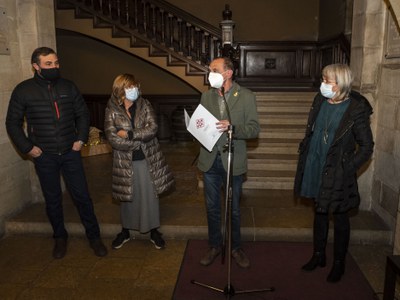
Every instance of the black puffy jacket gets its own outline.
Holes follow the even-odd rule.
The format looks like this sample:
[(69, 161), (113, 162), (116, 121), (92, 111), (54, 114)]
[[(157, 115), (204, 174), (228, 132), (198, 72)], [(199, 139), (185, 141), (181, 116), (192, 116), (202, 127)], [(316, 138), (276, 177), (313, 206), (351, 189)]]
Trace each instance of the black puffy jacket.
[[(52, 82), (43, 79), (35, 73), (34, 77), (24, 81), (16, 86), (11, 96), (6, 119), (6, 127), (9, 137), (21, 153), (28, 153), (35, 146), (39, 147), (44, 153), (59, 154), (63, 154), (71, 150), (74, 142), (78, 140), (86, 142), (88, 138), (89, 126), (89, 115), (87, 107), (83, 98), (79, 91), (73, 82), (61, 78), (56, 81)], [(27, 123), (27, 135), (25, 132), (23, 126), (25, 118)]]
[[(330, 210), (334, 212), (345, 212), (350, 209), (358, 207), (360, 200), (357, 181), (357, 170), (372, 156), (374, 143), (370, 125), (370, 116), (372, 113), (372, 108), (367, 99), (358, 93), (352, 91), (349, 98), (350, 104), (345, 112), (337, 130), (333, 141), (328, 151), (321, 179), (318, 196), (315, 200), (316, 208), (317, 212), (325, 213)], [(294, 189), (295, 194), (300, 196), (301, 188), (305, 165), (315, 122), (319, 112), (322, 102), (328, 100), (319, 93), (318, 93), (315, 98), (310, 111), (308, 121), (305, 137), (300, 144), (299, 149), (299, 158), (296, 175)]]

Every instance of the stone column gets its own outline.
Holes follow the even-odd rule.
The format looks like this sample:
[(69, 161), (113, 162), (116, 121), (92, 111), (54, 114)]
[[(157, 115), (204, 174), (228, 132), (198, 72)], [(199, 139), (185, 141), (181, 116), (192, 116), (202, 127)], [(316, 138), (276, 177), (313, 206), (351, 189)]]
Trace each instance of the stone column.
[[(374, 113), (371, 118), (372, 125), (374, 134), (376, 131), (377, 118), (376, 105), (379, 79), (380, 65), (376, 62), (381, 61), (383, 52), (385, 20), (385, 11), (386, 7), (383, 1), (354, 0), (353, 15), (353, 23), (350, 64), (355, 77), (353, 87), (354, 89), (359, 91), (367, 98), (374, 109)], [(371, 188), (371, 184), (374, 171), (374, 162), (372, 158), (370, 163), (364, 167), (359, 178), (359, 188), (362, 199), (360, 209), (365, 210), (370, 210), (372, 206)]]
[[(372, 124), (375, 140), (375, 146), (372, 164), (360, 179), (360, 188), (364, 205), (369, 204), (374, 211), (381, 217), (394, 233), (393, 237), (394, 243), (394, 253), (400, 253), (399, 197), (400, 189), (400, 95), (400, 47), (398, 26), (387, 26), (392, 16), (388, 10), (390, 3), (395, 14), (392, 20), (399, 20), (400, 7), (399, 0), (384, 1), (354, 0), (354, 9), (351, 66), (355, 74), (355, 88), (367, 97), (374, 109)], [(370, 203), (364, 201), (369, 198)]]
[[(12, 91), (17, 84), (23, 80), (33, 76), (30, 60), (32, 51), (39, 46), (47, 46), (55, 48), (56, 44), (55, 34), (53, 1), (45, 0), (0, 0), (0, 6), (3, 18), (0, 24), (1, 38), (8, 49), (7, 53), (0, 52), (0, 79), (0, 121), (4, 125), (9, 101)], [(9, 139), (3, 125), (0, 129), (0, 151), (1, 155), (0, 162), (0, 196), (2, 200), (0, 204), (0, 237), (4, 232), (4, 221), (6, 217), (15, 213), (33, 201), (42, 201), (42, 195), (38, 181), (31, 162), (17, 153)]]
[[(393, 124), (395, 131), (394, 148), (393, 150), (396, 156), (395, 160), (396, 164), (396, 169), (397, 171), (395, 175), (399, 178), (400, 174), (400, 111), (400, 91), (397, 89), (396, 94), (397, 106), (396, 104), (397, 113), (394, 117), (396, 122)], [(397, 180), (397, 192), (393, 193), (394, 203), (398, 202), (397, 203), (397, 211), (395, 216), (396, 224), (394, 236), (394, 254), (400, 255), (400, 188)], [(400, 0), (391, 0), (387, 2), (391, 5), (392, 10), (394, 14), (393, 16), (399, 25), (400, 21)], [(399, 82), (400, 78), (400, 72), (399, 67), (397, 67), (395, 77), (396, 82)], [(398, 66), (400, 63), (400, 57), (393, 62)], [(399, 39), (400, 35), (400, 31), (395, 38)], [(390, 42), (388, 40), (388, 45)]]

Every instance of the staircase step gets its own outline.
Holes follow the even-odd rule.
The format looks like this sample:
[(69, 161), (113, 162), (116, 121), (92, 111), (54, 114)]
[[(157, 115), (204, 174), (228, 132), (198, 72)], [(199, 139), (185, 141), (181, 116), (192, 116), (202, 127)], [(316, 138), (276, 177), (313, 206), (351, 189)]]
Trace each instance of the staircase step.
[(297, 166), (297, 161), (294, 160), (290, 162), (290, 161), (275, 160), (255, 159), (250, 159), (252, 160), (248, 160), (248, 170), (260, 170), (281, 171), (295, 171)]
[(301, 125), (305, 126), (307, 122), (307, 117), (305, 116), (300, 116), (296, 117), (292, 116), (272, 115), (263, 115), (259, 114), (259, 124), (262, 125), (272, 124), (295, 125)]
[(297, 166), (298, 154), (292, 154), (280, 152), (279, 153), (265, 152), (248, 152), (248, 170), (258, 170), (279, 171), (277, 170), (286, 171), (295, 171)]
[(287, 100), (283, 99), (279, 100), (280, 99), (268, 100), (258, 98), (257, 101), (257, 106), (260, 107), (276, 106), (279, 107), (286, 107), (290, 106), (297, 107), (304, 107), (302, 106), (310, 107), (312, 102), (313, 101), (305, 100)]
[(149, 48), (149, 46), (150, 46), (148, 42), (134, 35), (131, 35), (130, 40), (130, 45), (131, 47), (142, 48)]
[(281, 138), (266, 138), (262, 139), (260, 138), (256, 138), (258, 139), (253, 139), (247, 140), (247, 145), (250, 147), (255, 147), (259, 144), (261, 143), (278, 144), (291, 144), (298, 143), (302, 140), (301, 139), (293, 138), (295, 139)]
[(116, 26), (113, 26), (112, 29), (112, 36), (116, 38), (122, 38), (126, 37), (130, 38), (131, 37), (131, 33), (127, 32), (127, 31), (120, 28)]
[(277, 147), (281, 148), (284, 147), (293, 148), (297, 148), (300, 141), (301, 140), (295, 139), (286, 139), (288, 140), (282, 139), (277, 139), (269, 138), (263, 139), (261, 138), (256, 141), (252, 141), (247, 143), (248, 150), (252, 150), (266, 148), (272, 148)]
[(113, 26), (112, 24), (104, 19), (97, 16), (93, 16), (93, 27), (96, 28), (112, 28)]
[(257, 99), (262, 99), (267, 101), (272, 100), (282, 99), (285, 100), (294, 100), (292, 101), (301, 100), (305, 100), (312, 101), (314, 98), (316, 93), (314, 92), (291, 92), (293, 93), (287, 92), (255, 92)]
[(294, 178), (286, 177), (270, 177), (266, 179), (267, 178), (261, 177), (248, 177), (246, 181), (243, 184), (243, 189), (258, 189), (269, 190), (267, 189), (274, 190), (292, 190), (293, 188), (294, 182)]
[(294, 178), (295, 174), (295, 172), (289, 171), (280, 171), (260, 170), (249, 170), (247, 173), (247, 178), (258, 178), (262, 177), (267, 178)]
[(297, 154), (298, 148), (297, 144), (296, 146), (260, 146), (256, 148), (252, 148), (248, 149), (248, 153), (251, 154), (257, 153), (268, 154), (293, 154), (293, 155)]
[(149, 50), (149, 55), (152, 56), (161, 56), (168, 57), (168, 53), (165, 51), (159, 48), (154, 46), (155, 45), (150, 45)]
[(287, 154), (281, 153), (277, 154), (265, 153), (260, 153), (255, 152), (251, 153), (248, 153), (248, 159), (252, 159), (250, 160), (257, 159), (261, 159), (267, 161), (277, 161), (283, 163), (291, 163), (295, 160), (297, 163), (298, 155), (296, 154)]
[(309, 113), (310, 108), (307, 106), (258, 106), (257, 108), (258, 112), (276, 112), (283, 113), (281, 112), (288, 113), (286, 112), (299, 113)]
[(91, 18), (94, 16), (91, 13), (85, 10), (80, 8), (76, 8), (75, 11), (75, 16), (76, 18), (87, 19)]
[(186, 62), (183, 61), (183, 60), (176, 57), (172, 55), (169, 55), (168, 62), (169, 65), (172, 66), (186, 66)]
[(302, 139), (304, 136), (304, 132), (299, 131), (297, 132), (288, 132), (275, 130), (275, 131), (262, 132), (259, 134), (259, 138), (286, 138), (295, 139), (293, 138)]

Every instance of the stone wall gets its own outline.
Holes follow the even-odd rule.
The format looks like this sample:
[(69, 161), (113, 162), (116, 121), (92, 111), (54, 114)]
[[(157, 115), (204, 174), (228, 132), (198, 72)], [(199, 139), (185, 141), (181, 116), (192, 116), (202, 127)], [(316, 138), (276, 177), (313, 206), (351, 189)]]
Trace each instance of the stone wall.
[[(360, 178), (360, 189), (362, 196), (364, 209), (372, 208), (394, 232), (394, 252), (400, 254), (398, 217), (399, 213), (400, 169), (400, 95), (400, 53), (399, 30), (393, 20), (397, 20), (400, 11), (390, 12), (388, 2), (382, 1), (354, 0), (351, 66), (355, 74), (355, 83), (354, 87), (367, 97), (374, 109), (374, 113), (372, 117), (372, 124), (375, 141), (375, 146), (373, 158), (367, 170)], [(398, 4), (398, 0), (392, 0), (393, 4)]]
[[(382, 56), (383, 46), (385, 11), (386, 6), (383, 1), (355, 0), (353, 10), (353, 25), (351, 47), (351, 57), (350, 62), (351, 68), (354, 74), (354, 81), (353, 88), (361, 92), (369, 101), (373, 108), (374, 112), (371, 118), (371, 125), (375, 136), (377, 124), (378, 110), (377, 102), (380, 66), (376, 62), (381, 60)], [(360, 210), (370, 210), (372, 206), (373, 201), (371, 193), (371, 184), (375, 167), (375, 153), (370, 162), (363, 166), (359, 173), (359, 188), (361, 196)]]
[(4, 222), (5, 218), (17, 212), (29, 203), (35, 201), (41, 201), (42, 197), (39, 185), (31, 162), (17, 153), (7, 135), (5, 127), (5, 121), (9, 100), (13, 89), (19, 82), (32, 76), (30, 57), (33, 50), (40, 46), (47, 46), (55, 48), (55, 35), (53, 1), (43, 0), (0, 0), (0, 7), (2, 11), (0, 23), (0, 66), (0, 151), (1, 155), (0, 162), (0, 236), (4, 234)]
[(400, 201), (400, 84), (400, 34), (398, 24), (400, 17), (400, 0), (393, 0), (389, 2), (391, 6), (387, 11), (386, 34), (385, 45), (380, 78), (379, 109), (377, 132), (377, 140), (379, 137), (379, 145), (377, 148), (377, 165), (380, 167), (376, 170), (373, 183), (374, 191), (374, 209), (386, 212), (387, 218), (394, 229), (394, 254), (400, 255), (400, 211), (399, 207)]

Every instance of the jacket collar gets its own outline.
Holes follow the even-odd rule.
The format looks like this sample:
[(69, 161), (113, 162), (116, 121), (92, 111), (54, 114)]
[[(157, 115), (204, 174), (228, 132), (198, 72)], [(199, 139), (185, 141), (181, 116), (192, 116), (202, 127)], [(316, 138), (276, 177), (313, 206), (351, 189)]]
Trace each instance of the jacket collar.
[(36, 70), (34, 74), (34, 79), (38, 84), (42, 86), (46, 86), (47, 87), (48, 85), (55, 86), (57, 83), (58, 79), (54, 81), (50, 81), (45, 79), (38, 74)]

